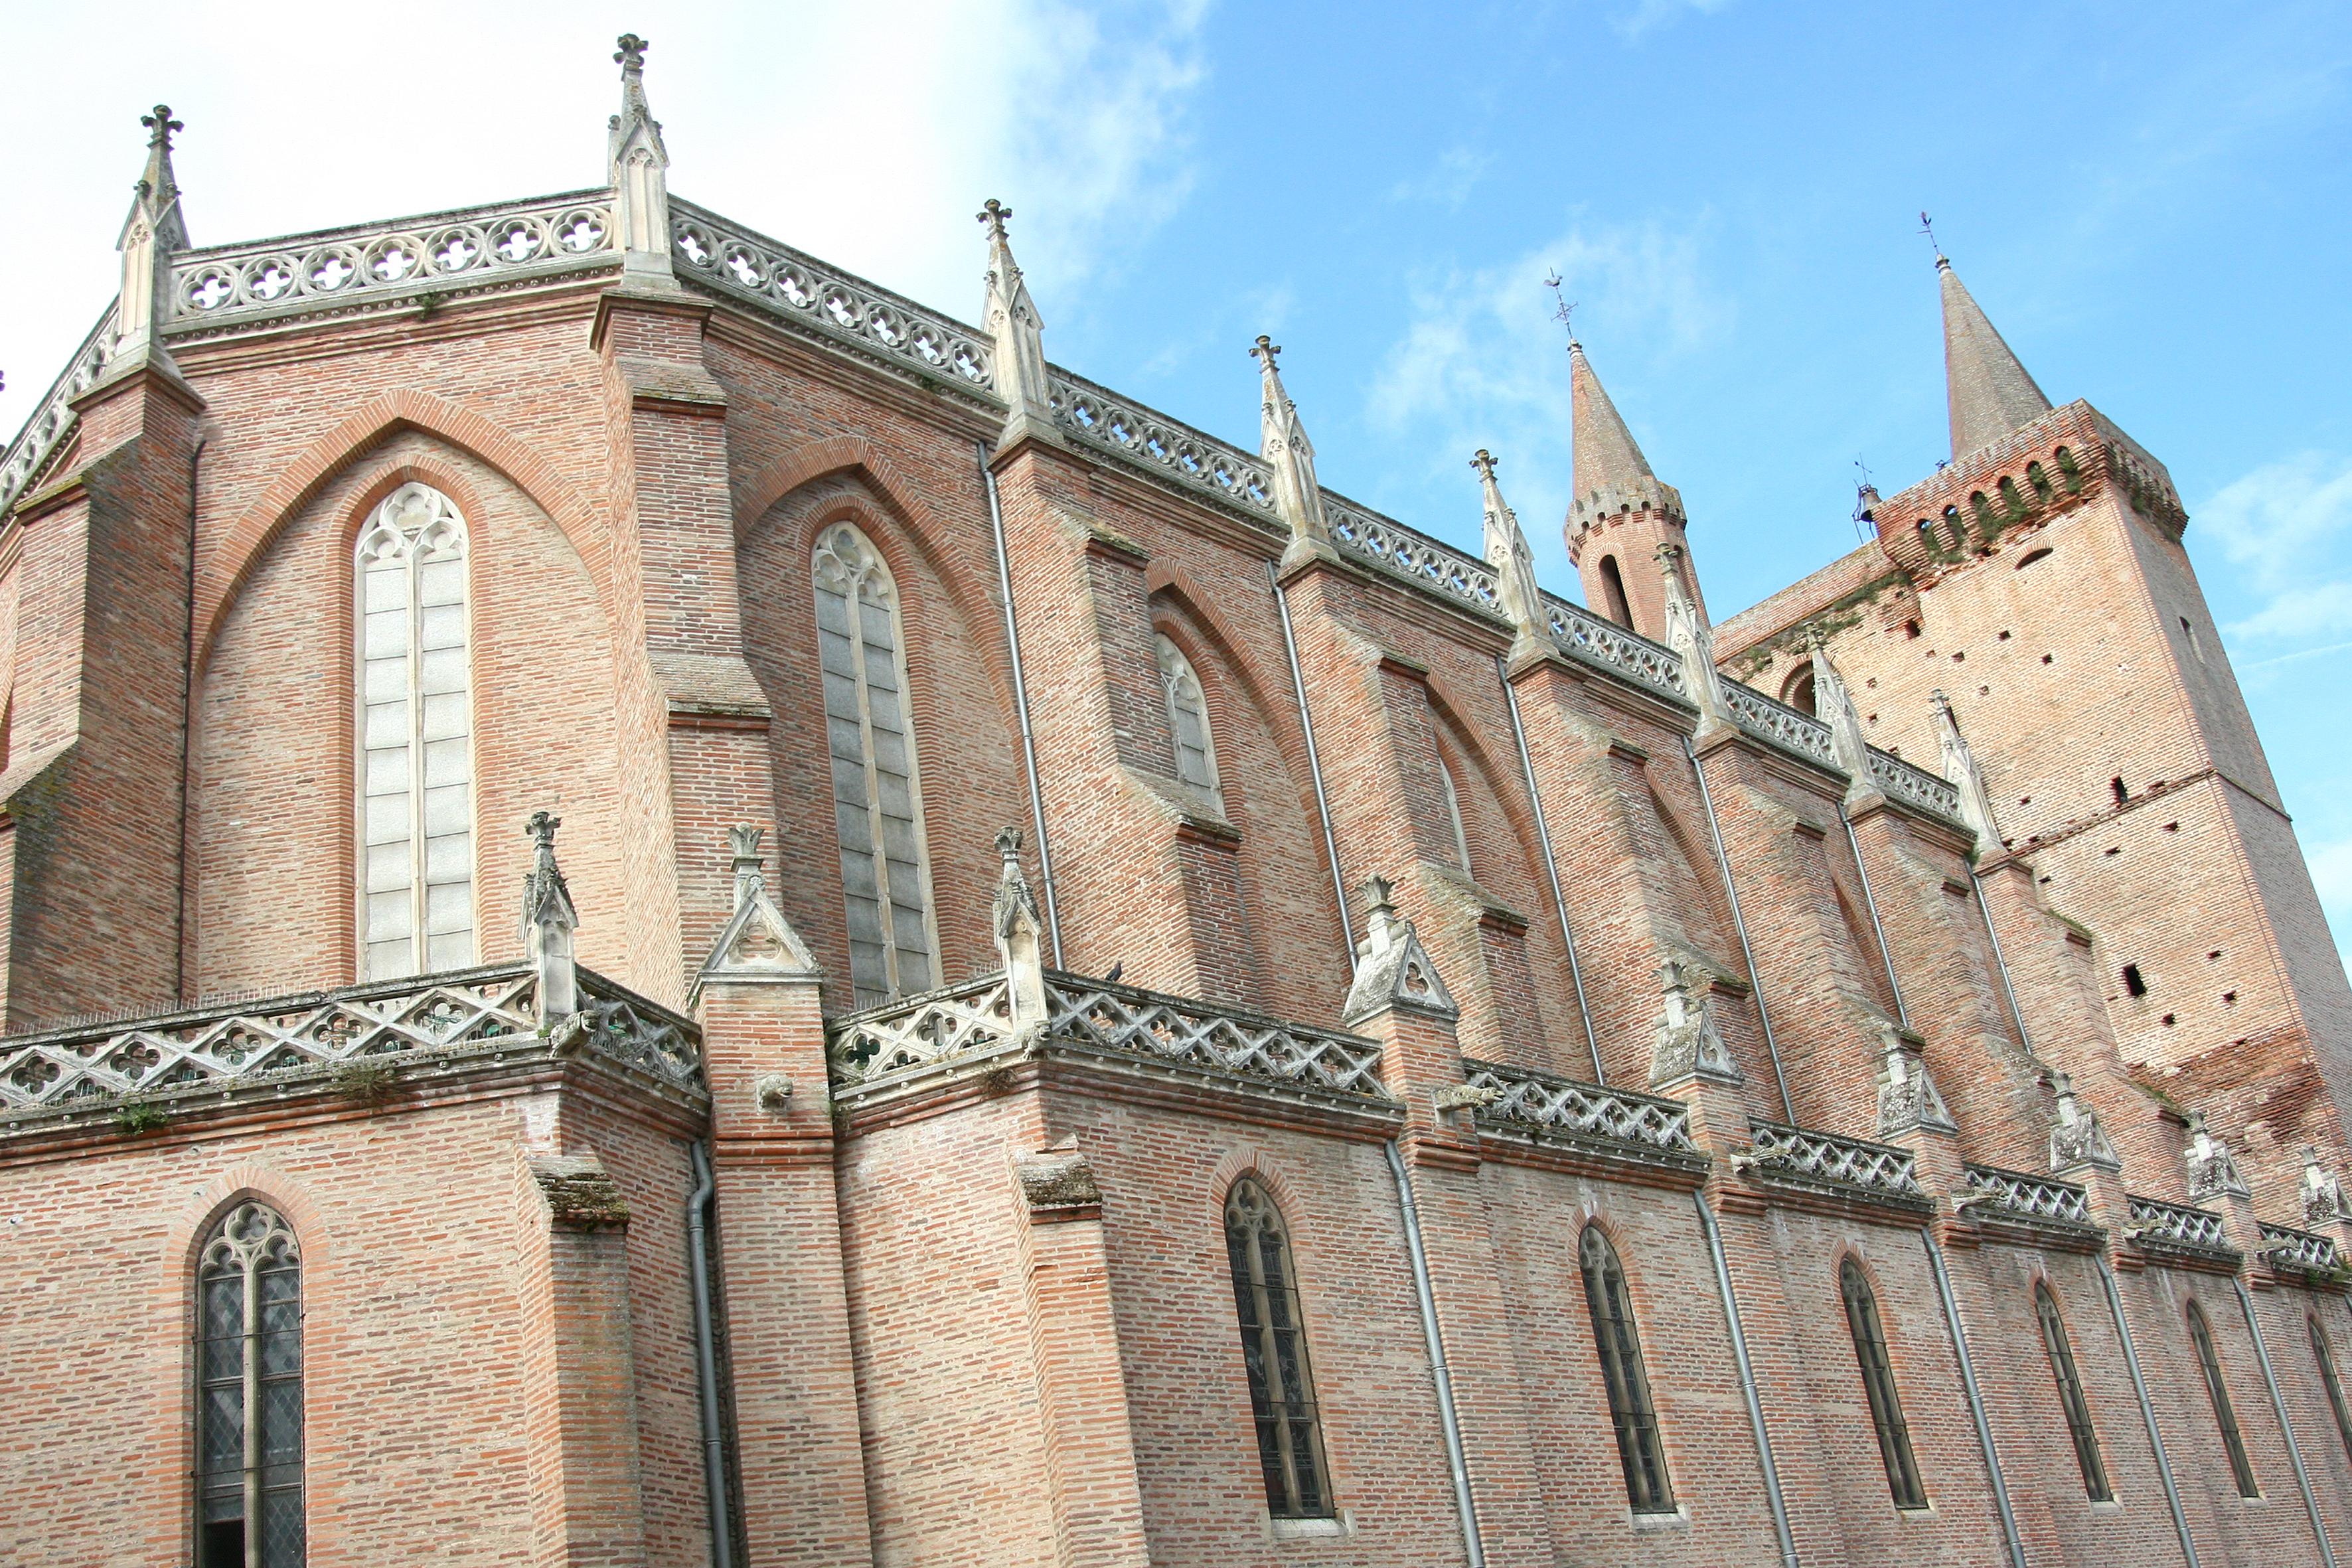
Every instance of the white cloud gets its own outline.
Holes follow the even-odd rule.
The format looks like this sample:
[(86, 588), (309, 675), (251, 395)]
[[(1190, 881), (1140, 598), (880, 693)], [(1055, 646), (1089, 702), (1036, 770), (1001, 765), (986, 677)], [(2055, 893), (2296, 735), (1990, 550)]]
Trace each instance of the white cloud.
[(1731, 0), (1638, 0), (1632, 10), (1617, 17), (1612, 24), (1620, 34), (1630, 40), (1638, 38), (1654, 28), (1678, 19), (1685, 14), (1712, 15), (1727, 8)]
[(2235, 637), (2283, 647), (2322, 639), (2340, 641), (2352, 633), (2352, 462), (2313, 452), (2265, 465), (2226, 486), (2194, 510), (2200, 530), (2218, 543), (2260, 602), (2259, 607), (2226, 628)]

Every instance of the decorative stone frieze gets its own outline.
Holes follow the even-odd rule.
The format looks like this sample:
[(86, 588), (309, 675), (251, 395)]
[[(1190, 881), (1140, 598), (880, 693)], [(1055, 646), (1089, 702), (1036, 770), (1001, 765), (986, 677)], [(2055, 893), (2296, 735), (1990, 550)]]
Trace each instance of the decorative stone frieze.
[(1730, 1156), (1734, 1170), (1749, 1180), (1814, 1187), (1878, 1200), (1918, 1205), (1927, 1202), (1916, 1181), (1915, 1155), (1907, 1150), (1778, 1123), (1751, 1121), (1751, 1146)]
[(1964, 1194), (1956, 1200), (1955, 1208), (1971, 1212), (1973, 1217), (1997, 1217), (2013, 1222), (2036, 1223), (2055, 1221), (2067, 1226), (2093, 1226), (2086, 1188), (2078, 1184), (1990, 1166), (1969, 1164), (1963, 1167)]

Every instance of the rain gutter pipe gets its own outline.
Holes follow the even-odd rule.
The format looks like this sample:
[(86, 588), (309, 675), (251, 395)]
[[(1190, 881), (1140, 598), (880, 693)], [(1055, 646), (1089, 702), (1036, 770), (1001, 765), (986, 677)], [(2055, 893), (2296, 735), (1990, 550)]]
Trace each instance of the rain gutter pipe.
[(686, 1206), (699, 1405), (703, 1439), (703, 1464), (711, 1541), (711, 1568), (733, 1568), (733, 1540), (715, 1349), (708, 1226), (716, 1184), (706, 1145), (697, 1140), (688, 1145), (691, 1163), (698, 1184), (688, 1196)]
[(1033, 822), (1044, 890), (1046, 920), (1055, 969), (1064, 967), (1053, 871), (1018, 633), (1013, 594), (1009, 573), (1009, 559), (997, 486), (985, 443), (974, 443), (985, 492), (996, 556), (1013, 686), (1025, 773), (1033, 807)]
[(1680, 736), (1683, 748), (1693, 771), (1710, 830), (1714, 849), (1725, 887), (1742, 957), (1748, 970), (1755, 1005), (1786, 1122), (1795, 1124), (1792, 1103), (1779, 1055), (1762, 984), (1756, 967), (1728, 858), (1706, 779), (1689, 735)]
[(1755, 1377), (1719, 1227), (1704, 1190), (1694, 1190), (1694, 1201), (1711, 1257), (1728, 1329), (1742, 1393), (1748, 1414), (1784, 1568), (1801, 1568), (1769, 1435), (1760, 1394)]
[(1523, 766), (1549, 886), (1559, 918), (1576, 998), (1594, 1070), (1596, 1086), (1606, 1087), (1605, 1071), (1587, 1002), (1577, 948), (1566, 906), (1519, 706), (1509, 675), (1507, 658), (1497, 655), (1496, 667), (1506, 698), (1518, 754)]
[(1435, 1306), (1417, 1206), (1397, 1141), (1391, 1139), (1383, 1145), (1398, 1193), (1404, 1232), (1432, 1368), (1432, 1375), (1469, 1568), (1485, 1568), (1486, 1558), (1467, 1469), (1450, 1373)]

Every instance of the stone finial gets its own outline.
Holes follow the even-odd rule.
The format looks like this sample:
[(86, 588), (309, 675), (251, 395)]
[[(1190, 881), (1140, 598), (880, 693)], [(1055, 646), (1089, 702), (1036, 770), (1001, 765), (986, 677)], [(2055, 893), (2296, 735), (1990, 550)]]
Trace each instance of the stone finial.
[(1651, 1080), (1652, 1088), (1664, 1087), (1692, 1078), (1735, 1085), (1745, 1080), (1723, 1039), (1710, 1004), (1693, 985), (1691, 966), (1681, 958), (1670, 957), (1659, 967), (1663, 1011), (1655, 1026)]
[(1475, 454), (1470, 464), (1479, 476), (1484, 507), (1484, 555), (1496, 573), (1499, 608), (1516, 628), (1514, 653), (1549, 646), (1548, 619), (1535, 572), (1532, 550), (1514, 511), (1504, 500), (1496, 477), (1496, 459), (1483, 447)]
[(1877, 1130), (1881, 1137), (1895, 1136), (1916, 1130), (1950, 1133), (1958, 1131), (1924, 1061), (1924, 1040), (1916, 1034), (1888, 1020), (1879, 1020), (1877, 1027), (1881, 1042), (1881, 1063), (1877, 1079)]
[(1989, 321), (1940, 251), (1937, 255), (1946, 347), (1948, 409), (1954, 462), (2011, 435), (2050, 410), (2051, 402)]
[(1704, 611), (1690, 592), (1683, 571), (1685, 552), (1681, 545), (1670, 542), (1658, 544), (1655, 556), (1663, 578), (1666, 643), (1681, 656), (1686, 697), (1699, 709), (1698, 732), (1704, 736), (1731, 722), (1728, 704), (1714, 658), (1711, 629)]
[(1261, 333), (1249, 353), (1259, 361), (1262, 384), (1261, 456), (1272, 469), (1276, 510), (1290, 529), (1291, 541), (1286, 554), (1328, 546), (1329, 533), (1315, 466), (1314, 449), (1298, 416), (1296, 403), (1287, 396), (1276, 363), (1281, 349)]
[(541, 809), (529, 817), (525, 832), (534, 846), (532, 868), (525, 876), (520, 931), (527, 953), (538, 970), (540, 1013), (544, 1026), (580, 1011), (573, 942), (578, 917), (556, 858), (554, 844), (561, 819)]
[(116, 340), (110, 356), (110, 375), (140, 364), (156, 363), (168, 368), (171, 363), (161, 343), (160, 331), (169, 310), (170, 257), (191, 245), (181, 207), (181, 194), (172, 163), (172, 134), (184, 128), (167, 105), (158, 104), (140, 122), (149, 132), (146, 161), (141, 178), (134, 184), (134, 200), (117, 239), (122, 278), (114, 321)]
[(995, 837), (1003, 863), (992, 909), (992, 922), (996, 942), (1005, 968), (1013, 1023), (1017, 1030), (1042, 1026), (1047, 1018), (1043, 957), (1044, 921), (1033, 896), (1020, 858), (1022, 837), (1018, 829), (1007, 826)]
[(1007, 226), (1013, 210), (991, 197), (977, 216), (986, 229), (990, 254), (982, 321), (993, 340), (995, 390), (1009, 406), (1006, 422), (999, 441), (999, 450), (1008, 449), (1020, 439), (1031, 437), (1058, 440), (1051, 411), (1051, 394), (1042, 342), (1042, 321), (1010, 247)]
[(1868, 744), (1856, 705), (1849, 689), (1829, 656), (1824, 635), (1816, 626), (1810, 631), (1807, 638), (1813, 678), (1814, 715), (1828, 724), (1832, 732), (1833, 752), (1839, 764), (1851, 776), (1847, 797), (1850, 805), (1882, 794), (1872, 781), (1868, 764)]
[(1352, 1025), (1394, 1007), (1451, 1021), (1458, 1017), (1459, 1009), (1411, 922), (1401, 916), (1393, 900), (1394, 886), (1387, 878), (1374, 875), (1359, 890), (1367, 902), (1366, 936), (1359, 944), (1357, 975), (1343, 1008), (1343, 1021)]
[(2204, 1111), (2193, 1111), (2189, 1114), (2189, 1146), (2185, 1156), (2189, 1178), (2189, 1192), (2193, 1203), (2215, 1196), (2251, 1197), (2250, 1191), (2225, 1142), (2209, 1131)]
[(1958, 787), (1962, 820), (1977, 834), (1977, 853), (1981, 856), (1998, 852), (2001, 845), (1996, 818), (1984, 776), (1958, 727), (1952, 705), (1941, 689), (1932, 693), (1940, 747), (1942, 773)]
[(608, 180), (614, 193), (614, 239), (623, 258), (623, 279), (659, 285), (674, 283), (667, 177), (669, 162), (658, 121), (652, 118), (642, 79), (647, 43), (634, 33), (620, 37), (614, 60), (622, 66), (622, 110), (608, 121)]
[(741, 823), (727, 829), (733, 888), (733, 912), (717, 937), (691, 988), (689, 1005), (710, 984), (814, 984), (821, 975), (814, 955), (772, 900), (766, 884), (761, 847), (766, 829)]
[(2055, 1071), (2050, 1076), (2056, 1100), (2055, 1116), (2050, 1136), (2050, 1159), (2053, 1173), (2062, 1173), (2076, 1166), (2089, 1166), (2113, 1173), (2121, 1171), (2121, 1159), (2102, 1129), (2094, 1112), (2080, 1103), (2069, 1075)]
[(2352, 1209), (2347, 1209), (2339, 1179), (2322, 1163), (2317, 1147), (2306, 1145), (2302, 1151), (2304, 1172), (2301, 1188), (2301, 1200), (2306, 1225), (2314, 1227), (2338, 1223), (2352, 1215)]
[(747, 823), (728, 828), (733, 884), (734, 905), (738, 908), (765, 892), (764, 868), (761, 847), (766, 829)]

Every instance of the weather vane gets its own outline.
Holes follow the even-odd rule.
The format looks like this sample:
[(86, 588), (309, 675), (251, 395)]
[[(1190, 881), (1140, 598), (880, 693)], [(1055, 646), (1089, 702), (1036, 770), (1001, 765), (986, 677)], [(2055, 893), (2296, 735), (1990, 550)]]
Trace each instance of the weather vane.
[(1937, 258), (1940, 260), (1943, 255), (1939, 244), (1933, 232), (1931, 216), (1924, 208), (1920, 213), (1920, 227), (1918, 231), (1927, 237)]
[(1563, 280), (1555, 269), (1549, 269), (1544, 285), (1554, 292), (1555, 300), (1554, 318), (1561, 322), (1568, 334), (1571, 346), (1577, 342), (1572, 320), (1573, 311), (1578, 308), (1576, 302), (1567, 300), (1564, 296)]

